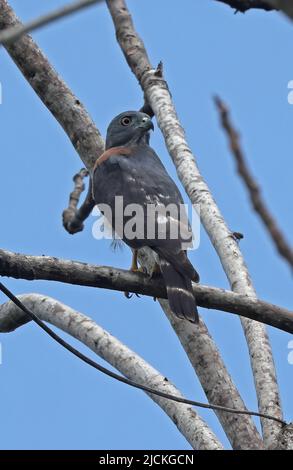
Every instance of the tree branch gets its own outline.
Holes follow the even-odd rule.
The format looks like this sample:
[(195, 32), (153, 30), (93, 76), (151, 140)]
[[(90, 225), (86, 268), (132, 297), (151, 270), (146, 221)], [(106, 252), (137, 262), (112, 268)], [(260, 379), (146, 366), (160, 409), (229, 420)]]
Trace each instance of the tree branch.
[(64, 210), (62, 215), (63, 221), (63, 225), (66, 231), (71, 234), (74, 234), (83, 230), (84, 226), (83, 222), (87, 219), (93, 209), (95, 205), (92, 195), (92, 190), (91, 177), (89, 180), (88, 192), (86, 197), (80, 208), (77, 207), (78, 205), (81, 193), (84, 191), (85, 187), (83, 179), (90, 174), (87, 169), (83, 169), (73, 177), (74, 185), (75, 183), (74, 189), (71, 193), (69, 199), (69, 204), (68, 208)]
[[(170, 309), (168, 301), (164, 300), (159, 300), (162, 309), (169, 320), (183, 347), (198, 377), (209, 402), (220, 403), (225, 403), (225, 406), (230, 407), (236, 406), (240, 409), (246, 409), (243, 401), (226, 367), (215, 343), (201, 317), (198, 325), (194, 325), (177, 318)], [(246, 416), (240, 414), (235, 420), (235, 415), (220, 411), (215, 411), (222, 426), (231, 444), (233, 449), (240, 449), (244, 450), (253, 449), (263, 449), (263, 443), (253, 421)], [(139, 260), (149, 274), (153, 268), (153, 260), (148, 248), (139, 250)], [(203, 287), (196, 284), (195, 287)]]
[[(167, 300), (160, 299), (159, 301), (162, 308), (167, 316), (185, 351), (200, 381), (209, 402), (211, 403), (215, 402), (228, 407), (232, 406), (241, 409), (246, 409), (245, 405), (221, 357), (220, 353), (211, 336), (205, 324), (200, 316), (198, 325), (190, 324), (185, 321), (181, 321), (173, 315)], [(233, 414), (215, 410), (215, 412), (234, 450), (260, 450), (264, 449), (264, 445), (258, 432), (253, 422), (243, 415), (238, 415), (237, 420)], [(212, 362), (215, 367), (210, 367)]]
[[(24, 304), (28, 308), (42, 320), (56, 326), (80, 341), (118, 370), (129, 379), (155, 389), (177, 396), (183, 396), (174, 385), (133, 351), (128, 348), (117, 339), (97, 325), (91, 318), (87, 317), (56, 300), (42, 295), (34, 294), (26, 294), (18, 297)], [(222, 446), (210, 429), (191, 406), (170, 401), (152, 394), (148, 394), (151, 399), (161, 407), (163, 411), (167, 414), (190, 444), (195, 449), (221, 450)], [(0, 332), (10, 332), (30, 321), (28, 317), (10, 301), (0, 306)]]
[[(257, 296), (251, 281), (248, 271), (238, 245), (235, 240), (216, 204), (208, 187), (200, 173), (191, 150), (187, 144), (184, 131), (178, 119), (166, 81), (156, 73), (149, 60), (144, 44), (136, 32), (131, 17), (124, 0), (107, 0), (107, 4), (113, 20), (118, 42), (132, 71), (138, 80), (143, 90), (144, 94), (156, 117), (159, 126), (164, 136), (166, 145), (176, 167), (178, 175), (192, 203), (200, 206), (201, 220), (218, 254), (232, 289), (236, 292), (253, 297)], [(282, 413), (274, 363), (268, 337), (264, 325), (254, 322), (242, 317), (241, 321), (248, 345), (260, 410), (264, 413), (272, 414), (276, 417), (282, 419)], [(269, 447), (279, 433), (281, 427), (276, 423), (268, 423), (262, 419), (262, 425), (265, 443)]]
[(271, 450), (293, 450), (293, 422), (282, 428), (279, 435), (275, 446), (270, 449)]
[[(55, 281), (82, 286), (95, 287), (125, 292), (132, 292), (157, 298), (166, 299), (167, 295), (163, 279), (152, 279), (147, 275), (116, 268), (96, 265), (46, 256), (31, 256), (0, 250), (0, 275), (18, 279)], [(193, 289), (199, 306), (210, 309), (215, 309), (247, 317), (267, 324), (288, 332), (293, 333), (293, 312), (263, 301), (217, 288), (193, 284)]]
[(235, 159), (237, 167), (237, 170), (247, 188), (253, 207), (261, 219), (267, 230), (280, 255), (288, 262), (291, 269), (293, 269), (293, 251), (285, 238), (276, 221), (270, 212), (261, 194), (261, 191), (248, 167), (240, 142), (240, 138), (238, 133), (231, 122), (229, 110), (225, 103), (220, 98), (216, 97), (215, 101), (220, 117), (223, 129), (226, 131), (231, 151)]
[(0, 33), (0, 44), (8, 45), (20, 38), (23, 35), (34, 30), (35, 30), (52, 22), (60, 19), (84, 8), (94, 5), (94, 4), (102, 2), (102, 0), (80, 0), (60, 8), (50, 13), (44, 15), (38, 18), (28, 22), (26, 24), (13, 26), (9, 27), (5, 30)]

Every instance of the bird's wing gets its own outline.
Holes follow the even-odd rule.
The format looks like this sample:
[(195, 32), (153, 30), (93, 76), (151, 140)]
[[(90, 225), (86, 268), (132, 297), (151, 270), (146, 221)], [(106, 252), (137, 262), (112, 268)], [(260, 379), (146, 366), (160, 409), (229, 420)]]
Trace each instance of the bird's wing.
[[(123, 196), (123, 207), (133, 204), (137, 204), (144, 208), (151, 207), (156, 211), (156, 230), (161, 234), (164, 242), (164, 233), (174, 238), (181, 239), (186, 244), (192, 240), (191, 230), (181, 194), (175, 183), (168, 174), (164, 166), (157, 155), (151, 147), (145, 145), (134, 147), (133, 151), (127, 155), (116, 154), (112, 152), (111, 157), (96, 168), (94, 175), (94, 189), (96, 202), (101, 202), (114, 206), (114, 196)], [(157, 243), (161, 244), (159, 238)]]
[[(174, 205), (179, 211), (159, 213), (156, 224), (154, 238), (146, 236), (146, 231), (142, 241), (127, 238), (124, 230), (128, 219), (124, 217), (123, 226), (123, 240), (134, 249), (143, 246), (150, 246), (159, 256), (159, 261), (167, 289), (169, 302), (172, 309), (179, 317), (194, 321), (198, 320), (195, 298), (192, 291), (191, 280), (198, 282), (199, 276), (188, 259), (185, 252), (182, 248), (182, 232), (189, 232), (189, 226), (186, 214), (181, 218), (182, 214), (180, 210), (183, 200), (178, 188), (167, 172), (156, 153), (149, 146), (138, 146), (127, 155), (112, 153), (110, 159), (104, 160), (101, 165), (96, 167), (93, 177), (94, 200), (98, 203), (102, 202), (108, 204), (113, 208), (115, 196), (123, 196), (123, 207), (136, 204), (144, 208), (143, 221), (144, 229), (149, 220), (146, 215), (149, 204), (165, 208)], [(160, 238), (157, 234), (163, 231), (165, 237)], [(177, 237), (173, 238), (169, 235), (178, 233)]]

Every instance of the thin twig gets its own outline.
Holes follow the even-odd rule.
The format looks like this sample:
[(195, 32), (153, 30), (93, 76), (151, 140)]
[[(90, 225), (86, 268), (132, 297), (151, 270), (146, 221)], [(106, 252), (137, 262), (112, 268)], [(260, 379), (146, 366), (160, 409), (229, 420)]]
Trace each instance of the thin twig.
[(73, 178), (74, 184), (74, 190), (70, 194), (69, 200), (69, 204), (68, 208), (64, 210), (62, 215), (63, 223), (64, 228), (71, 234), (74, 234), (83, 230), (84, 226), (83, 222), (85, 221), (91, 212), (95, 205), (92, 195), (91, 178), (89, 180), (88, 192), (86, 197), (79, 209), (78, 205), (80, 197), (85, 188), (84, 181), (85, 177), (89, 176), (89, 171), (85, 169), (81, 169)]
[(259, 216), (266, 228), (279, 253), (288, 263), (291, 269), (293, 269), (293, 250), (290, 246), (278, 225), (276, 220), (271, 213), (267, 205), (262, 196), (260, 187), (256, 182), (249, 168), (245, 158), (243, 150), (240, 143), (240, 139), (239, 135), (231, 121), (229, 110), (227, 106), (219, 97), (215, 97), (215, 102), (220, 115), (222, 126), (227, 135), (231, 151), (235, 159), (237, 167), (237, 170), (247, 189), (254, 209)]
[[(125, 270), (111, 267), (95, 265), (45, 256), (29, 256), (0, 250), (0, 275), (10, 277), (32, 280), (45, 280), (54, 281), (77, 285), (102, 288), (124, 292), (126, 291), (158, 298), (167, 299), (167, 294), (163, 280), (159, 278), (155, 280), (142, 273), (135, 273)], [(193, 288), (199, 306), (206, 308), (219, 310), (244, 316), (267, 324), (288, 332), (293, 333), (293, 312), (263, 301), (222, 289), (194, 284)]]
[(102, 0), (80, 0), (60, 8), (50, 13), (44, 15), (38, 18), (28, 22), (22, 25), (13, 26), (4, 30), (0, 34), (0, 44), (7, 45), (12, 43), (18, 39), (23, 35), (27, 33), (37, 29), (52, 22), (60, 19), (82, 9), (104, 1)]

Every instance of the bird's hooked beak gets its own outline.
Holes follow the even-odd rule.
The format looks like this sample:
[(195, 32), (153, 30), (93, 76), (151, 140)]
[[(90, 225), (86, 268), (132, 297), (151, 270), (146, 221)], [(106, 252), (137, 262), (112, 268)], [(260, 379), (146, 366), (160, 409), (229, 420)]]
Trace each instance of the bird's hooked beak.
[(145, 130), (146, 132), (152, 130), (154, 131), (154, 126), (152, 121), (150, 117), (148, 116), (144, 116), (142, 119), (141, 124), (140, 122), (139, 128), (141, 128)]

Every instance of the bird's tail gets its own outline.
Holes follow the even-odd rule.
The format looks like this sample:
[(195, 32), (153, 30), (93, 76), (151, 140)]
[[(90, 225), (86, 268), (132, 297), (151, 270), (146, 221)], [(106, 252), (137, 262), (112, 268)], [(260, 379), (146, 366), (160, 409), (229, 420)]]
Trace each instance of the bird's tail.
[(160, 267), (166, 286), (169, 304), (171, 309), (179, 318), (188, 320), (193, 323), (198, 323), (199, 319), (196, 303), (192, 288), (192, 284), (190, 278), (185, 276), (177, 271), (169, 262), (161, 258), (160, 259)]

